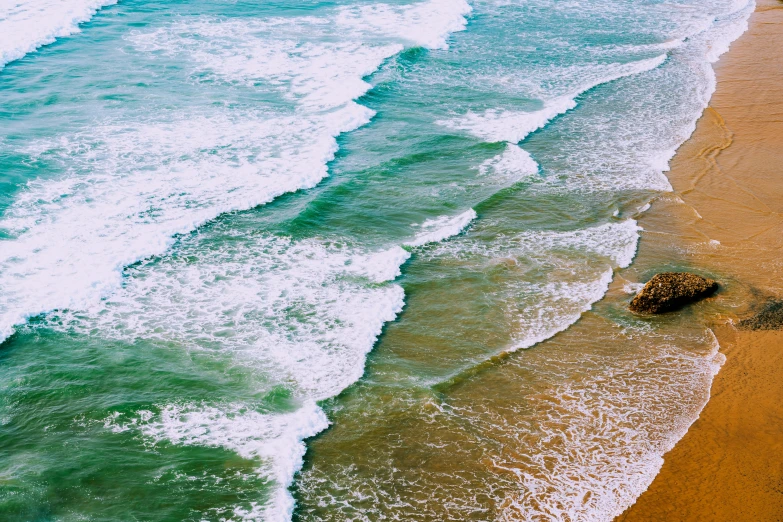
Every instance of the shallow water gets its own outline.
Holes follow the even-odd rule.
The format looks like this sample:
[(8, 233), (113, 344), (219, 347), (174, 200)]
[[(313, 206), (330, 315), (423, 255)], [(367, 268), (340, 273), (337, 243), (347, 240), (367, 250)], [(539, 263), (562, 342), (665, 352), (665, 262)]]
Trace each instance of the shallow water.
[(67, 12), (39, 0), (27, 0), (2, 9), (0, 43), (0, 336), (0, 439), (0, 514), (13, 520), (610, 520), (643, 492), (661, 465), (661, 457), (699, 413), (720, 360), (713, 337), (697, 320), (642, 321), (625, 313), (623, 283), (643, 281), (645, 268), (630, 268), (641, 232), (634, 219), (655, 196), (670, 189), (664, 172), (675, 149), (687, 138), (715, 86), (711, 64), (743, 30), (753, 5), (742, 2), (525, 2), (437, 0), (418, 2), (169, 2), (75, 2)]

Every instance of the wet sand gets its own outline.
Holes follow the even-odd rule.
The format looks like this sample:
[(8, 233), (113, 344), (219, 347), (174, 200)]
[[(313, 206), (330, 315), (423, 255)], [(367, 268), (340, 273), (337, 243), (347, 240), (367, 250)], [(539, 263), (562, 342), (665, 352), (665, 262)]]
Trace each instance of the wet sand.
[(675, 193), (661, 197), (639, 221), (645, 230), (637, 260), (647, 265), (673, 257), (686, 261), (699, 273), (712, 274), (723, 282), (712, 324), (727, 361), (713, 382), (711, 399), (682, 440), (664, 457), (665, 463), (652, 485), (617, 521), (783, 521), (783, 331), (738, 331), (733, 325), (773, 297), (783, 298), (783, 1), (759, 0), (748, 30), (716, 64), (718, 88), (690, 140), (680, 148), (668, 175)]

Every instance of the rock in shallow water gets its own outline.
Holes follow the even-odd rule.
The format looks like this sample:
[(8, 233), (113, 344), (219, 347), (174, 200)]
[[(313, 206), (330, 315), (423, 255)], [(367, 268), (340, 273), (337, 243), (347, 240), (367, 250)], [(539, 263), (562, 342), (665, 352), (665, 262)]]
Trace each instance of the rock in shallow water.
[(660, 313), (677, 309), (687, 304), (697, 301), (714, 293), (718, 287), (718, 282), (690, 273), (680, 273), (668, 272), (655, 275), (634, 298), (629, 306), (632, 311), (642, 313)]

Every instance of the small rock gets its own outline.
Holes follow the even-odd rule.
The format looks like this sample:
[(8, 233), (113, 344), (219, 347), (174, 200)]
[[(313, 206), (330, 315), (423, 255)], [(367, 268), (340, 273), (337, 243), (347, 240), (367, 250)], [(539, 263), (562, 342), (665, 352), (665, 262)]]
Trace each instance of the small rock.
[(668, 272), (655, 275), (634, 298), (629, 306), (632, 311), (642, 313), (660, 313), (677, 309), (687, 304), (697, 301), (714, 293), (718, 287), (718, 282), (690, 273), (680, 273)]
[(778, 330), (783, 329), (783, 301), (773, 300), (768, 303), (757, 313), (753, 316), (738, 322), (737, 327), (741, 330)]

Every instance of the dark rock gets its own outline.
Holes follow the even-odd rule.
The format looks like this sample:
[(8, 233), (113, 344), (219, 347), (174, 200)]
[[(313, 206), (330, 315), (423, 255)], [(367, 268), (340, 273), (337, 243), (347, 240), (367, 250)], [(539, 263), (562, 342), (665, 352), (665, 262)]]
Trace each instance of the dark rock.
[(753, 316), (738, 322), (737, 327), (742, 330), (778, 330), (783, 329), (783, 301), (773, 300), (768, 303), (757, 313)]
[(683, 306), (707, 297), (716, 291), (718, 287), (718, 282), (693, 274), (668, 272), (655, 275), (634, 298), (629, 306), (632, 311), (642, 313), (660, 313), (677, 309)]

